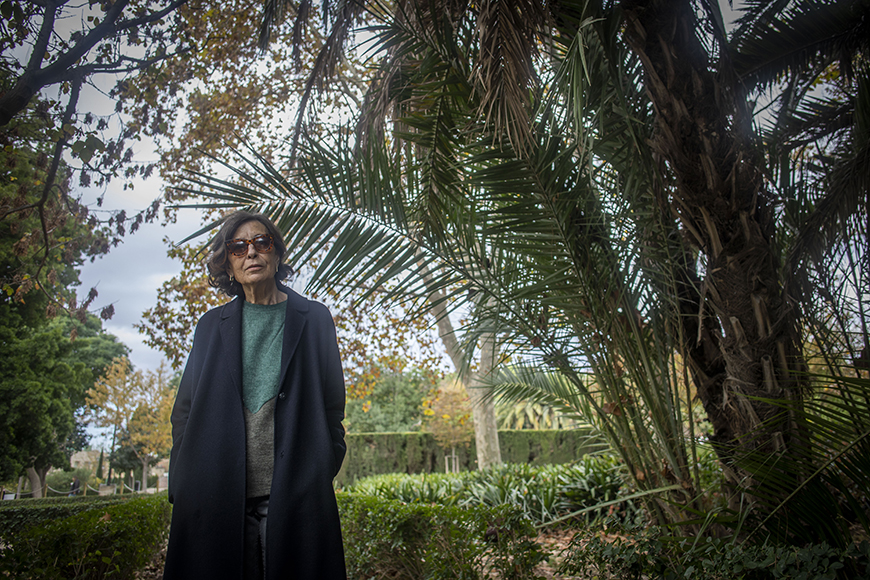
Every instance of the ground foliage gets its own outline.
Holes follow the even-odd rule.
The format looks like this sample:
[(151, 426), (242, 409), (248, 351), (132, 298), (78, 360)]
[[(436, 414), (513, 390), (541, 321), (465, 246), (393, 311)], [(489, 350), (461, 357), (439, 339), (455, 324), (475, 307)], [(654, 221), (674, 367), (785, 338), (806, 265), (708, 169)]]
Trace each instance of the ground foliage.
[(93, 495), (70, 498), (66, 496), (60, 497), (33, 499), (10, 500), (0, 505), (0, 537), (7, 538), (14, 537), (27, 528), (35, 526), (41, 527), (52, 521), (62, 519), (71, 515), (94, 509), (99, 509), (105, 504), (111, 504), (125, 501), (131, 496), (103, 495)]
[(641, 503), (633, 495), (634, 490), (624, 486), (619, 460), (615, 457), (586, 455), (583, 459), (569, 464), (536, 466), (521, 464), (509, 464), (484, 470), (445, 474), (389, 474), (366, 477), (345, 489), (349, 492), (402, 501), (406, 503), (436, 504), (462, 507), (510, 505), (517, 509), (538, 526), (563, 522), (567, 526), (582, 525), (608, 516), (632, 523), (642, 517)]
[(835, 548), (826, 543), (810, 544), (802, 547), (771, 544), (750, 545), (708, 537), (694, 540), (664, 536), (661, 531), (637, 528), (629, 529), (611, 525), (607, 530), (591, 529), (579, 531), (564, 552), (559, 571), (581, 579), (631, 579), (654, 578), (666, 580), (687, 579), (740, 580), (865, 580), (870, 578), (870, 543), (852, 544), (845, 548)]

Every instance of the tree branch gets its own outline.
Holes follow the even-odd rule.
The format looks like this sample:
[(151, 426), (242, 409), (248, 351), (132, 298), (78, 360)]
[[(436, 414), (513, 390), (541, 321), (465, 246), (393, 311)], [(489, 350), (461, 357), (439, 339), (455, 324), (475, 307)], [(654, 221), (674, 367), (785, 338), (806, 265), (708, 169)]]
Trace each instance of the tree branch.
[(116, 32), (123, 31), (135, 27), (154, 22), (161, 19), (178, 8), (185, 4), (188, 0), (176, 0), (162, 10), (151, 14), (152, 15), (145, 16), (131, 20), (123, 21), (116, 25)]
[(53, 2), (48, 2), (45, 6), (45, 10), (42, 23), (27, 66), (26, 66), (23, 77), (38, 70), (44, 58), (52, 33), (53, 33), (57, 10), (61, 4), (57, 4)]
[(45, 207), (51, 191), (55, 184), (57, 172), (68, 137), (64, 127), (70, 123), (75, 112), (84, 78), (80, 77), (73, 80), (69, 100), (62, 119), (61, 128), (61, 135), (55, 146), (53, 158), (45, 179), (45, 183), (40, 201), (37, 203), (45, 248), (44, 256), (36, 271), (36, 280), (49, 258), (51, 248), (45, 214)]
[[(47, 48), (54, 27), (57, 8), (65, 3), (47, 3), (41, 28), (28, 67), (9, 91), (0, 98), (0, 126), (4, 126), (21, 111), (40, 90), (46, 86), (69, 80), (70, 75), (88, 72), (90, 65), (76, 67), (75, 64), (89, 52), (96, 44), (121, 32), (142, 25), (158, 21), (184, 4), (187, 0), (176, 0), (160, 11), (141, 17), (118, 22), (130, 0), (117, 0), (106, 12), (104, 19), (93, 28), (72, 47), (44, 69), (39, 68)], [(96, 69), (91, 72), (129, 72), (136, 69), (114, 71), (110, 69), (102, 70)]]

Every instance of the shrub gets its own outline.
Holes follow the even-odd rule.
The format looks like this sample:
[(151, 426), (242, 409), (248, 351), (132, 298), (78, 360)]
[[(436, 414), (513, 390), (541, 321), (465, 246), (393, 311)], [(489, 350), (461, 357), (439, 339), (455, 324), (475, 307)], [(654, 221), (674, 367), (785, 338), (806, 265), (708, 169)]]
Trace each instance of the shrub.
[[(348, 488), (351, 492), (411, 503), (437, 503), (442, 505), (463, 507), (512, 505), (536, 524), (546, 524), (580, 510), (618, 499), (621, 489), (621, 480), (618, 461), (610, 456), (588, 456), (573, 464), (534, 467), (527, 465), (503, 465), (492, 469), (454, 474), (409, 475), (392, 474), (369, 477)], [(615, 512), (625, 520), (634, 520), (640, 512), (633, 502), (626, 501), (579, 515), (586, 522)]]
[(171, 509), (163, 493), (152, 496), (137, 496), (118, 502), (91, 502), (90, 509), (59, 519), (27, 527), (13, 537), (5, 536), (6, 547), (0, 554), (0, 573), (19, 579), (44, 579), (51, 580), (73, 578), (83, 580), (94, 580), (111, 577), (131, 578), (156, 554), (166, 537)]
[(376, 578), (473, 580), (496, 577), (505, 580), (535, 579), (533, 568), (544, 558), (541, 549), (530, 537), (535, 532), (529, 521), (517, 510), (509, 507), (462, 509), (451, 506), (412, 504), (340, 492), (338, 498), (349, 578), (356, 580)]
[(844, 549), (837, 549), (823, 543), (803, 547), (774, 545), (745, 545), (725, 540), (709, 538), (694, 544), (692, 539), (665, 539), (654, 533), (642, 533), (627, 535), (599, 533), (577, 534), (567, 549), (561, 568), (561, 572), (585, 578), (630, 580), (643, 578), (701, 580), (834, 580), (838, 578), (853, 580), (870, 580), (870, 546), (867, 542)]
[(94, 509), (102, 508), (107, 505), (127, 501), (130, 496), (109, 495), (105, 496), (92, 495), (85, 497), (78, 496), (74, 498), (60, 497), (12, 500), (3, 502), (0, 506), (0, 538), (5, 542), (27, 528), (34, 526), (42, 526), (59, 519)]

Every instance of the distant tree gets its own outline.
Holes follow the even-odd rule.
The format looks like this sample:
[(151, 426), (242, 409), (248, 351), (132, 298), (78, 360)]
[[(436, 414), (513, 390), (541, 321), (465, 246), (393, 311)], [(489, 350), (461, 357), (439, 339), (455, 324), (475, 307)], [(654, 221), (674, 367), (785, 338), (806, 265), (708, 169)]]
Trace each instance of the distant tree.
[[(45, 475), (50, 468), (67, 466), (72, 453), (87, 445), (84, 420), (81, 411), (85, 403), (85, 394), (93, 375), (93, 368), (99, 368), (99, 363), (89, 356), (87, 349), (78, 350), (77, 341), (70, 341), (69, 321), (59, 319), (35, 327), (23, 324), (13, 304), (0, 305), (0, 342), (4, 346), (0, 364), (0, 435), (0, 478), (12, 477), (26, 471), (36, 494), (44, 485)], [(90, 344), (108, 348), (114, 346), (117, 352), (125, 352), (126, 348), (109, 335), (100, 332), (89, 338)]]
[(87, 401), (91, 407), (93, 420), (98, 426), (113, 429), (113, 444), (110, 453), (112, 457), (111, 465), (116, 467), (115, 442), (125, 449), (124, 453), (131, 453), (142, 467), (144, 487), (147, 483), (148, 468), (162, 456), (166, 455), (171, 447), (171, 429), (169, 420), (178, 377), (172, 379), (164, 362), (156, 371), (134, 370), (127, 357), (115, 358), (105, 373), (89, 390)]
[(432, 433), (438, 443), (445, 451), (448, 471), (458, 472), (459, 468), (458, 458), (456, 454), (456, 447), (469, 444), (474, 435), (474, 428), (470, 398), (462, 382), (458, 380), (445, 380), (432, 399), (424, 401), (424, 431)]
[(170, 417), (177, 385), (180, 380), (180, 375), (171, 376), (165, 362), (161, 362), (157, 370), (145, 373), (137, 388), (138, 404), (129, 421), (127, 430), (131, 448), (142, 465), (142, 490), (146, 489), (150, 466), (162, 457), (169, 454), (172, 444)]
[(413, 370), (400, 373), (384, 373), (374, 384), (369, 394), (361, 398), (354, 398), (347, 401), (344, 425), (348, 431), (353, 433), (370, 432), (415, 432), (421, 430), (423, 415), (422, 405), (424, 400), (431, 399), (434, 393), (437, 377), (431, 373)]
[(103, 480), (103, 469), (104, 455), (104, 451), (101, 449), (97, 468), (96, 472), (96, 476), (98, 480)]
[(141, 462), (130, 444), (129, 433), (125, 430), (117, 433), (117, 445), (110, 458), (110, 466), (113, 474), (111, 482), (119, 486), (119, 493), (124, 493), (126, 485), (132, 488), (135, 486), (134, 479), (136, 472), (141, 469)]
[(87, 400), (94, 423), (101, 428), (111, 428), (113, 434), (111, 447), (109, 451), (110, 456), (109, 479), (111, 479), (112, 467), (114, 463), (114, 454), (118, 436), (126, 430), (129, 421), (137, 406), (132, 385), (134, 381), (132, 365), (126, 357), (117, 357), (88, 391)]
[(67, 439), (74, 431), (74, 407), (70, 398), (76, 382), (80, 381), (85, 370), (83, 364), (71, 365), (67, 360), (70, 350), (70, 342), (57, 327), (36, 330), (23, 326), (4, 324), (0, 326), (0, 341), (3, 345), (3, 355), (0, 359), (0, 390), (4, 394), (0, 399), (0, 471), (4, 479), (26, 471), (36, 497), (41, 497), (45, 475), (52, 465), (63, 466), (66, 461), (63, 451)]
[[(114, 337), (102, 331), (99, 319), (88, 315), (83, 323), (62, 318), (47, 321), (34, 312), (28, 299), (25, 303), (8, 300), (0, 305), (0, 341), (3, 345), (3, 355), (0, 359), (0, 453), (0, 477), (12, 477), (26, 471), (36, 494), (44, 485), (45, 475), (50, 468), (66, 466), (72, 453), (87, 445), (86, 422), (83, 411), (87, 389), (93, 384), (94, 373), (101, 372), (107, 357), (123, 355), (128, 349)], [(80, 339), (71, 340), (71, 335), (78, 327), (83, 335)], [(38, 294), (33, 301), (38, 304), (41, 300)]]

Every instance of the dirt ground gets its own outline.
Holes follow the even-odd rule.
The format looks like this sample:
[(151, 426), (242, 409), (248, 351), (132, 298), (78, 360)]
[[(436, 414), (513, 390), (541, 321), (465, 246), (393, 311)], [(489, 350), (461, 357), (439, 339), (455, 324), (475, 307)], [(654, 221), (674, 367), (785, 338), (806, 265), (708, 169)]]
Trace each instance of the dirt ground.
[(538, 576), (547, 580), (577, 580), (577, 577), (560, 574), (557, 573), (556, 570), (561, 559), (560, 555), (570, 543), (576, 531), (570, 530), (546, 530), (539, 534), (536, 540), (549, 555), (548, 560), (544, 562), (535, 569)]

